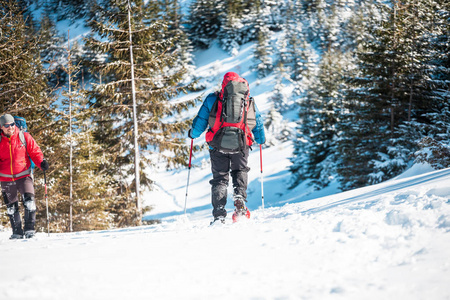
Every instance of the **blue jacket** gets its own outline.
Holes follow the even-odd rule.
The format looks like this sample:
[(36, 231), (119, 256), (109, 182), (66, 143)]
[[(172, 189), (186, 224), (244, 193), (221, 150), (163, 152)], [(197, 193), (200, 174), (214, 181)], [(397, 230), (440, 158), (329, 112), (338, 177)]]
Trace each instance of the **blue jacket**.
[[(217, 98), (216, 93), (212, 93), (207, 96), (200, 109), (196, 117), (194, 118), (192, 128), (190, 134), (192, 138), (197, 138), (207, 129), (210, 112)], [(264, 126), (262, 118), (260, 113), (255, 103), (256, 122), (256, 126), (254, 127), (252, 131), (255, 141), (259, 144), (265, 144), (265, 137)]]

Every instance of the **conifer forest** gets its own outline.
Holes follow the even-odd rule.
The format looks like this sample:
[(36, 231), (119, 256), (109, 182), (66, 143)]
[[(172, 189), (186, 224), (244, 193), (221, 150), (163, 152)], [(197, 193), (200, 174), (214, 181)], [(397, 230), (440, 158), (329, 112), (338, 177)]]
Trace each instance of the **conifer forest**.
[[(148, 0), (0, 0), (0, 114), (8, 113), (26, 118), (29, 131), (40, 146), (51, 166), (46, 175), (49, 196), (50, 231), (57, 232), (104, 229), (139, 225), (147, 207), (136, 208), (136, 193), (143, 193), (140, 189), (152, 189), (157, 180), (144, 171), (156, 164), (155, 157), (169, 168), (187, 167), (190, 148), (186, 140), (193, 116), (187, 111), (201, 104), (201, 99), (173, 101), (181, 95), (205, 89), (204, 79), (195, 75), (194, 52), (209, 48), (215, 43), (232, 56), (246, 43), (253, 43), (253, 70), (259, 78), (273, 77), (272, 109), (264, 115), (267, 129), (271, 128), (265, 147), (271, 147), (288, 139), (293, 142), (294, 150), (290, 159), (291, 189), (307, 180), (317, 190), (325, 187), (337, 179), (343, 191), (386, 181), (400, 174), (414, 163), (425, 162), (437, 169), (450, 167), (450, 0)], [(81, 21), (90, 31), (76, 42), (70, 43), (70, 33), (59, 25), (62, 21), (69, 25)], [(37, 205), (45, 208), (43, 171), (36, 169), (34, 173)], [(46, 228), (45, 209), (38, 209), (37, 230)], [(294, 110), (295, 126), (283, 127), (283, 118)], [(139, 130), (136, 148), (134, 131), (133, 101)], [(1, 225), (7, 226), (6, 208), (2, 203), (0, 210)], [(135, 176), (136, 150), (140, 153), (139, 176)]]

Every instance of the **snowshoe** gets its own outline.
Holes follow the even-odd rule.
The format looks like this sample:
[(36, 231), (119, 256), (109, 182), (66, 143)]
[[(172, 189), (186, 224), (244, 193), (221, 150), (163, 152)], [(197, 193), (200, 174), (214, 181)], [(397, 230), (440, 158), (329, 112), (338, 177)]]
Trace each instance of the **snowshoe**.
[(23, 239), (23, 235), (19, 234), (12, 234), (10, 238), (11, 240), (16, 239)]
[(27, 230), (26, 232), (25, 230), (24, 237), (24, 238), (29, 239), (35, 237), (35, 231), (33, 230)]
[(246, 206), (245, 205), (246, 200), (241, 196), (236, 196), (234, 202), (235, 210), (232, 216), (233, 223), (237, 222), (238, 220), (244, 216), (248, 219), (250, 218), (250, 212)]

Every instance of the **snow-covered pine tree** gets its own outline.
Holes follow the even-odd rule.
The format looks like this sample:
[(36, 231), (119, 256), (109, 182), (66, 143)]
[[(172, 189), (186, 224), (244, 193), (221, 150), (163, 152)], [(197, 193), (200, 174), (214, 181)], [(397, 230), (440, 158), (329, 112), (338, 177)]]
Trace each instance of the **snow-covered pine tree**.
[(270, 101), (273, 103), (273, 107), (276, 111), (281, 113), (287, 111), (291, 105), (290, 101), (291, 97), (291, 91), (287, 87), (285, 83), (286, 77), (290, 77), (286, 74), (284, 66), (280, 60), (274, 70), (276, 81), (276, 83), (274, 87), (273, 94), (270, 98)]
[[(396, 128), (387, 151), (389, 155), (378, 161), (375, 167), (381, 164), (381, 171), (388, 174), (395, 173), (400, 165), (404, 168), (412, 163), (412, 154), (418, 149), (418, 144), (422, 136), (429, 131), (425, 130), (432, 121), (428, 116), (430, 111), (439, 107), (446, 110), (438, 98), (431, 95), (440, 88), (448, 89), (448, 83), (446, 86), (429, 84), (434, 72), (429, 70), (442, 70), (442, 64), (438, 62), (438, 66), (430, 66), (428, 62), (438, 55), (442, 53), (436, 45), (432, 45), (432, 40), (433, 32), (441, 35), (448, 32), (448, 19), (437, 12), (440, 5), (445, 4), (441, 1), (429, 1), (425, 2), (419, 1), (414, 1), (410, 3), (400, 3), (395, 11), (398, 22), (397, 29), (400, 42), (404, 45), (402, 58), (405, 69), (400, 75), (402, 79), (401, 84), (408, 98), (403, 106), (405, 121)], [(425, 143), (420, 143), (419, 146), (423, 147)]]
[[(141, 185), (151, 187), (152, 179), (143, 171), (146, 167), (154, 165), (158, 156), (170, 166), (186, 163), (189, 150), (181, 133), (189, 128), (188, 120), (179, 120), (169, 117), (178, 115), (192, 105), (193, 101), (183, 102), (170, 102), (184, 87), (179, 84), (184, 74), (184, 70), (170, 71), (177, 64), (174, 52), (178, 36), (167, 31), (169, 24), (158, 18), (159, 12), (149, 1), (148, 5), (142, 1), (131, 1), (132, 10), (133, 52), (135, 68), (136, 95), (139, 129), (139, 147), (144, 155), (141, 155)], [(94, 34), (86, 39), (86, 48), (104, 58), (89, 62), (92, 73), (101, 73), (102, 83), (94, 84), (89, 94), (91, 106), (99, 112), (93, 117), (96, 124), (95, 138), (97, 142), (102, 144), (105, 152), (116, 155), (104, 171), (117, 179), (122, 189), (122, 195), (125, 199), (134, 191), (133, 184), (128, 181), (128, 175), (134, 174), (133, 161), (134, 156), (130, 64), (130, 47), (128, 27), (127, 3), (106, 0), (101, 3), (109, 8), (106, 12), (95, 6), (93, 13), (100, 15), (99, 19), (108, 22), (99, 22), (93, 19), (89, 24)], [(98, 33), (99, 39), (93, 35)]]
[(291, 139), (291, 131), (289, 127), (288, 128), (288, 123), (278, 111), (273, 107), (269, 111), (265, 118), (265, 123), (266, 141), (265, 146), (275, 146), (281, 142), (285, 142)]
[(271, 45), (271, 32), (268, 25), (268, 17), (270, 13), (270, 7), (262, 5), (265, 3), (260, 0), (255, 1), (256, 15), (256, 25), (255, 27), (257, 32), (256, 35), (256, 46), (254, 52), (254, 58), (255, 64), (252, 69), (257, 72), (258, 77), (262, 78), (268, 75), (273, 69), (273, 60), (272, 62), (273, 49)]
[(395, 173), (399, 166), (405, 168), (412, 163), (412, 155), (417, 149), (417, 144), (424, 132), (422, 126), (429, 122), (424, 115), (432, 106), (426, 91), (426, 78), (424, 60), (433, 51), (427, 46), (428, 42), (423, 39), (425, 33), (423, 25), (426, 24), (426, 18), (428, 18), (428, 13), (423, 10), (427, 5), (414, 1), (411, 3), (405, 3), (399, 6), (396, 12), (396, 16), (399, 20), (397, 28), (401, 43), (404, 44), (403, 52), (405, 54), (403, 59), (406, 69), (402, 76), (404, 77), (402, 85), (408, 90), (408, 105), (402, 106), (405, 113), (404, 121), (395, 128), (395, 132), (390, 139), (390, 146), (388, 147), (387, 154), (380, 155), (380, 157), (375, 163), (375, 171), (380, 174), (386, 174)]
[(256, 38), (255, 17), (253, 3), (243, 0), (225, 0), (223, 6), (223, 10), (221, 11), (220, 18), (221, 27), (218, 36), (219, 41), (223, 49), (233, 55), (236, 54), (242, 44), (255, 39)]
[[(291, 159), (294, 167), (303, 164), (301, 168), (296, 167), (291, 169), (294, 175), (293, 186), (298, 184), (305, 179), (310, 179), (312, 184), (317, 188), (322, 188), (328, 185), (336, 173), (336, 167), (339, 162), (339, 157), (337, 154), (336, 143), (338, 136), (336, 129), (336, 125), (339, 121), (342, 107), (342, 95), (343, 75), (349, 64), (349, 58), (347, 57), (337, 49), (332, 48), (325, 53), (319, 66), (319, 72), (317, 76), (317, 84), (311, 87), (304, 101), (300, 102), (300, 118), (298, 131), (305, 135), (303, 138), (294, 142), (294, 152), (303, 154), (298, 162), (295, 156)], [(299, 170), (303, 174), (298, 174)]]
[[(177, 41), (173, 46), (172, 54), (176, 56), (174, 60), (174, 65), (170, 68), (169, 72), (174, 73), (184, 73), (184, 77), (187, 78), (193, 75), (194, 70), (193, 59), (193, 47), (191, 41), (189, 40), (187, 31), (184, 26), (183, 22), (183, 17), (179, 3), (179, 0), (161, 0), (152, 2), (153, 3), (158, 4), (161, 9), (159, 18), (167, 25), (167, 29), (160, 39), (173, 39)], [(184, 81), (190, 81), (189, 79)]]
[(424, 127), (426, 134), (418, 143), (419, 149), (414, 155), (415, 159), (415, 162), (430, 164), (434, 169), (441, 169), (450, 167), (450, 94), (448, 90), (440, 90), (435, 92), (436, 101), (438, 97), (442, 100), (434, 110), (434, 112), (427, 113), (427, 117), (430, 118), (431, 123)]
[[(385, 174), (373, 174), (373, 164), (381, 154), (386, 152), (390, 136), (394, 127), (391, 117), (391, 110), (398, 101), (393, 88), (395, 84), (393, 76), (397, 69), (399, 62), (393, 57), (400, 46), (398, 41), (394, 41), (393, 27), (387, 23), (389, 13), (379, 8), (379, 15), (384, 12), (384, 18), (380, 20), (367, 20), (381, 25), (367, 28), (371, 33), (371, 39), (364, 40), (359, 51), (359, 71), (351, 81), (352, 86), (346, 91), (345, 108), (348, 112), (337, 126), (340, 133), (338, 148), (342, 163), (338, 168), (343, 190), (364, 186), (374, 181), (376, 175), (380, 181)], [(369, 26), (373, 25), (368, 21)], [(380, 65), (385, 66), (380, 69)]]
[(450, 23), (448, 22), (450, 15), (450, 4), (448, 1), (436, 0), (419, 4), (417, 9), (420, 20), (420, 24), (425, 30), (421, 38), (425, 53), (424, 66), (425, 80), (422, 93), (423, 97), (430, 98), (432, 104), (426, 113), (422, 116), (427, 122), (417, 122), (416, 127), (424, 131), (423, 136), (419, 143), (419, 150), (414, 155), (416, 162), (427, 162), (437, 169), (450, 167), (450, 91), (450, 48), (449, 43)]
[[(430, 100), (422, 96), (421, 88), (423, 73), (421, 63), (416, 63), (423, 60), (423, 51), (419, 51), (420, 47), (416, 44), (420, 39), (421, 34), (416, 32), (417, 28), (411, 15), (416, 6), (395, 2), (393, 6), (382, 4), (378, 5), (380, 19), (369, 20), (366, 27), (371, 36), (362, 43), (358, 57), (360, 62), (359, 67), (360, 74), (356, 75), (352, 81), (353, 87), (348, 92), (347, 97), (349, 116), (343, 123), (351, 126), (343, 125), (340, 143), (340, 152), (344, 162), (339, 170), (346, 188), (351, 188), (379, 182), (393, 177), (401, 172), (408, 166), (410, 154), (415, 151), (413, 143), (414, 139), (413, 135), (405, 136), (405, 123), (421, 117), (431, 104)], [(416, 131), (406, 131), (412, 134)]]
[(301, 20), (301, 9), (298, 7), (299, 3), (291, 1), (288, 1), (288, 9), (286, 13), (286, 24), (284, 30), (284, 34), (281, 39), (285, 41), (281, 43), (282, 47), (279, 52), (280, 54), (280, 62), (288, 71), (290, 78), (297, 81), (297, 79), (301, 78), (301, 74), (304, 69), (300, 67), (298, 63), (299, 59), (302, 42), (305, 42), (305, 38), (302, 23), (298, 21)]
[(284, 38), (287, 41), (284, 43), (285, 48), (280, 50), (280, 61), (289, 73), (290, 79), (294, 87), (292, 96), (295, 103), (306, 95), (308, 87), (314, 83), (317, 72), (317, 66), (320, 60), (318, 49), (313, 46), (315, 42), (311, 42), (308, 37), (309, 27), (312, 21), (308, 20), (304, 10), (302, 2), (289, 1), (289, 8), (287, 11), (286, 24)]
[(303, 1), (296, 5), (295, 8), (297, 11), (297, 15), (301, 17), (304, 29), (304, 35), (308, 43), (314, 43), (315, 47), (319, 53), (323, 51), (327, 48), (328, 41), (331, 36), (327, 24), (330, 19), (330, 2), (323, 0), (313, 0), (311, 1)]
[(276, 32), (283, 30), (285, 22), (286, 22), (285, 18), (286, 14), (287, 6), (286, 0), (281, 1), (269, 0), (261, 0), (264, 6), (267, 11), (265, 18), (265, 23), (271, 31)]
[(0, 112), (7, 112), (27, 117), (28, 122), (39, 122), (40, 117), (46, 120), (46, 113), (51, 101), (46, 95), (47, 84), (40, 58), (39, 36), (34, 29), (27, 26), (21, 10), (15, 1), (0, 0), (0, 40)]
[(66, 74), (63, 69), (63, 66), (65, 62), (64, 58), (63, 39), (57, 31), (56, 24), (49, 13), (50, 10), (45, 9), (43, 15), (41, 15), (39, 30), (40, 39), (39, 46), (40, 46), (41, 60), (46, 68), (46, 72), (49, 84), (51, 88), (56, 89), (62, 86), (66, 83), (67, 78), (65, 78)]
[(232, 55), (237, 55), (237, 54), (242, 43), (241, 32), (240, 30), (243, 26), (240, 19), (236, 16), (232, 15), (225, 18), (227, 19), (222, 20), (223, 24), (221, 30), (218, 35), (218, 36), (222, 49), (226, 51)]
[(190, 12), (188, 17), (190, 38), (195, 47), (204, 48), (208, 48), (213, 40), (216, 39), (222, 25), (220, 16), (222, 13), (223, 5), (223, 1), (213, 0), (194, 0), (190, 6)]
[[(46, 11), (51, 11), (56, 13), (58, 21), (67, 19), (73, 22), (79, 19), (86, 17), (89, 12), (91, 5), (95, 0), (46, 0), (44, 4)], [(50, 8), (52, 10), (46, 10)]]

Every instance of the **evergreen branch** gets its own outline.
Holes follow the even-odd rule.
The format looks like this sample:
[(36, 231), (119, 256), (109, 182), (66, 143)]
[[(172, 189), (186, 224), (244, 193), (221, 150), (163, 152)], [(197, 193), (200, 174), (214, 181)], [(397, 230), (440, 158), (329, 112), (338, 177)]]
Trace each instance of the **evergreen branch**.
[[(111, 27), (99, 22), (95, 20), (91, 20), (91, 22), (96, 24), (99, 30), (103, 32), (103, 31), (114, 32), (129, 34), (129, 30), (127, 29), (124, 30)], [(156, 25), (151, 25), (151, 26), (136, 30), (137, 29), (135, 29), (130, 32), (135, 33), (146, 32), (155, 29), (152, 27), (156, 27)]]
[(19, 91), (23, 89), (25, 87), (23, 86), (21, 87), (20, 87), (10, 90), (8, 90), (4, 92), (0, 93), (0, 97), (4, 96), (5, 95), (10, 93)]
[(19, 54), (6, 61), (0, 62), (0, 66), (2, 66), (10, 63), (11, 62), (16, 60), (23, 55), (28, 53), (28, 51), (20, 53)]

